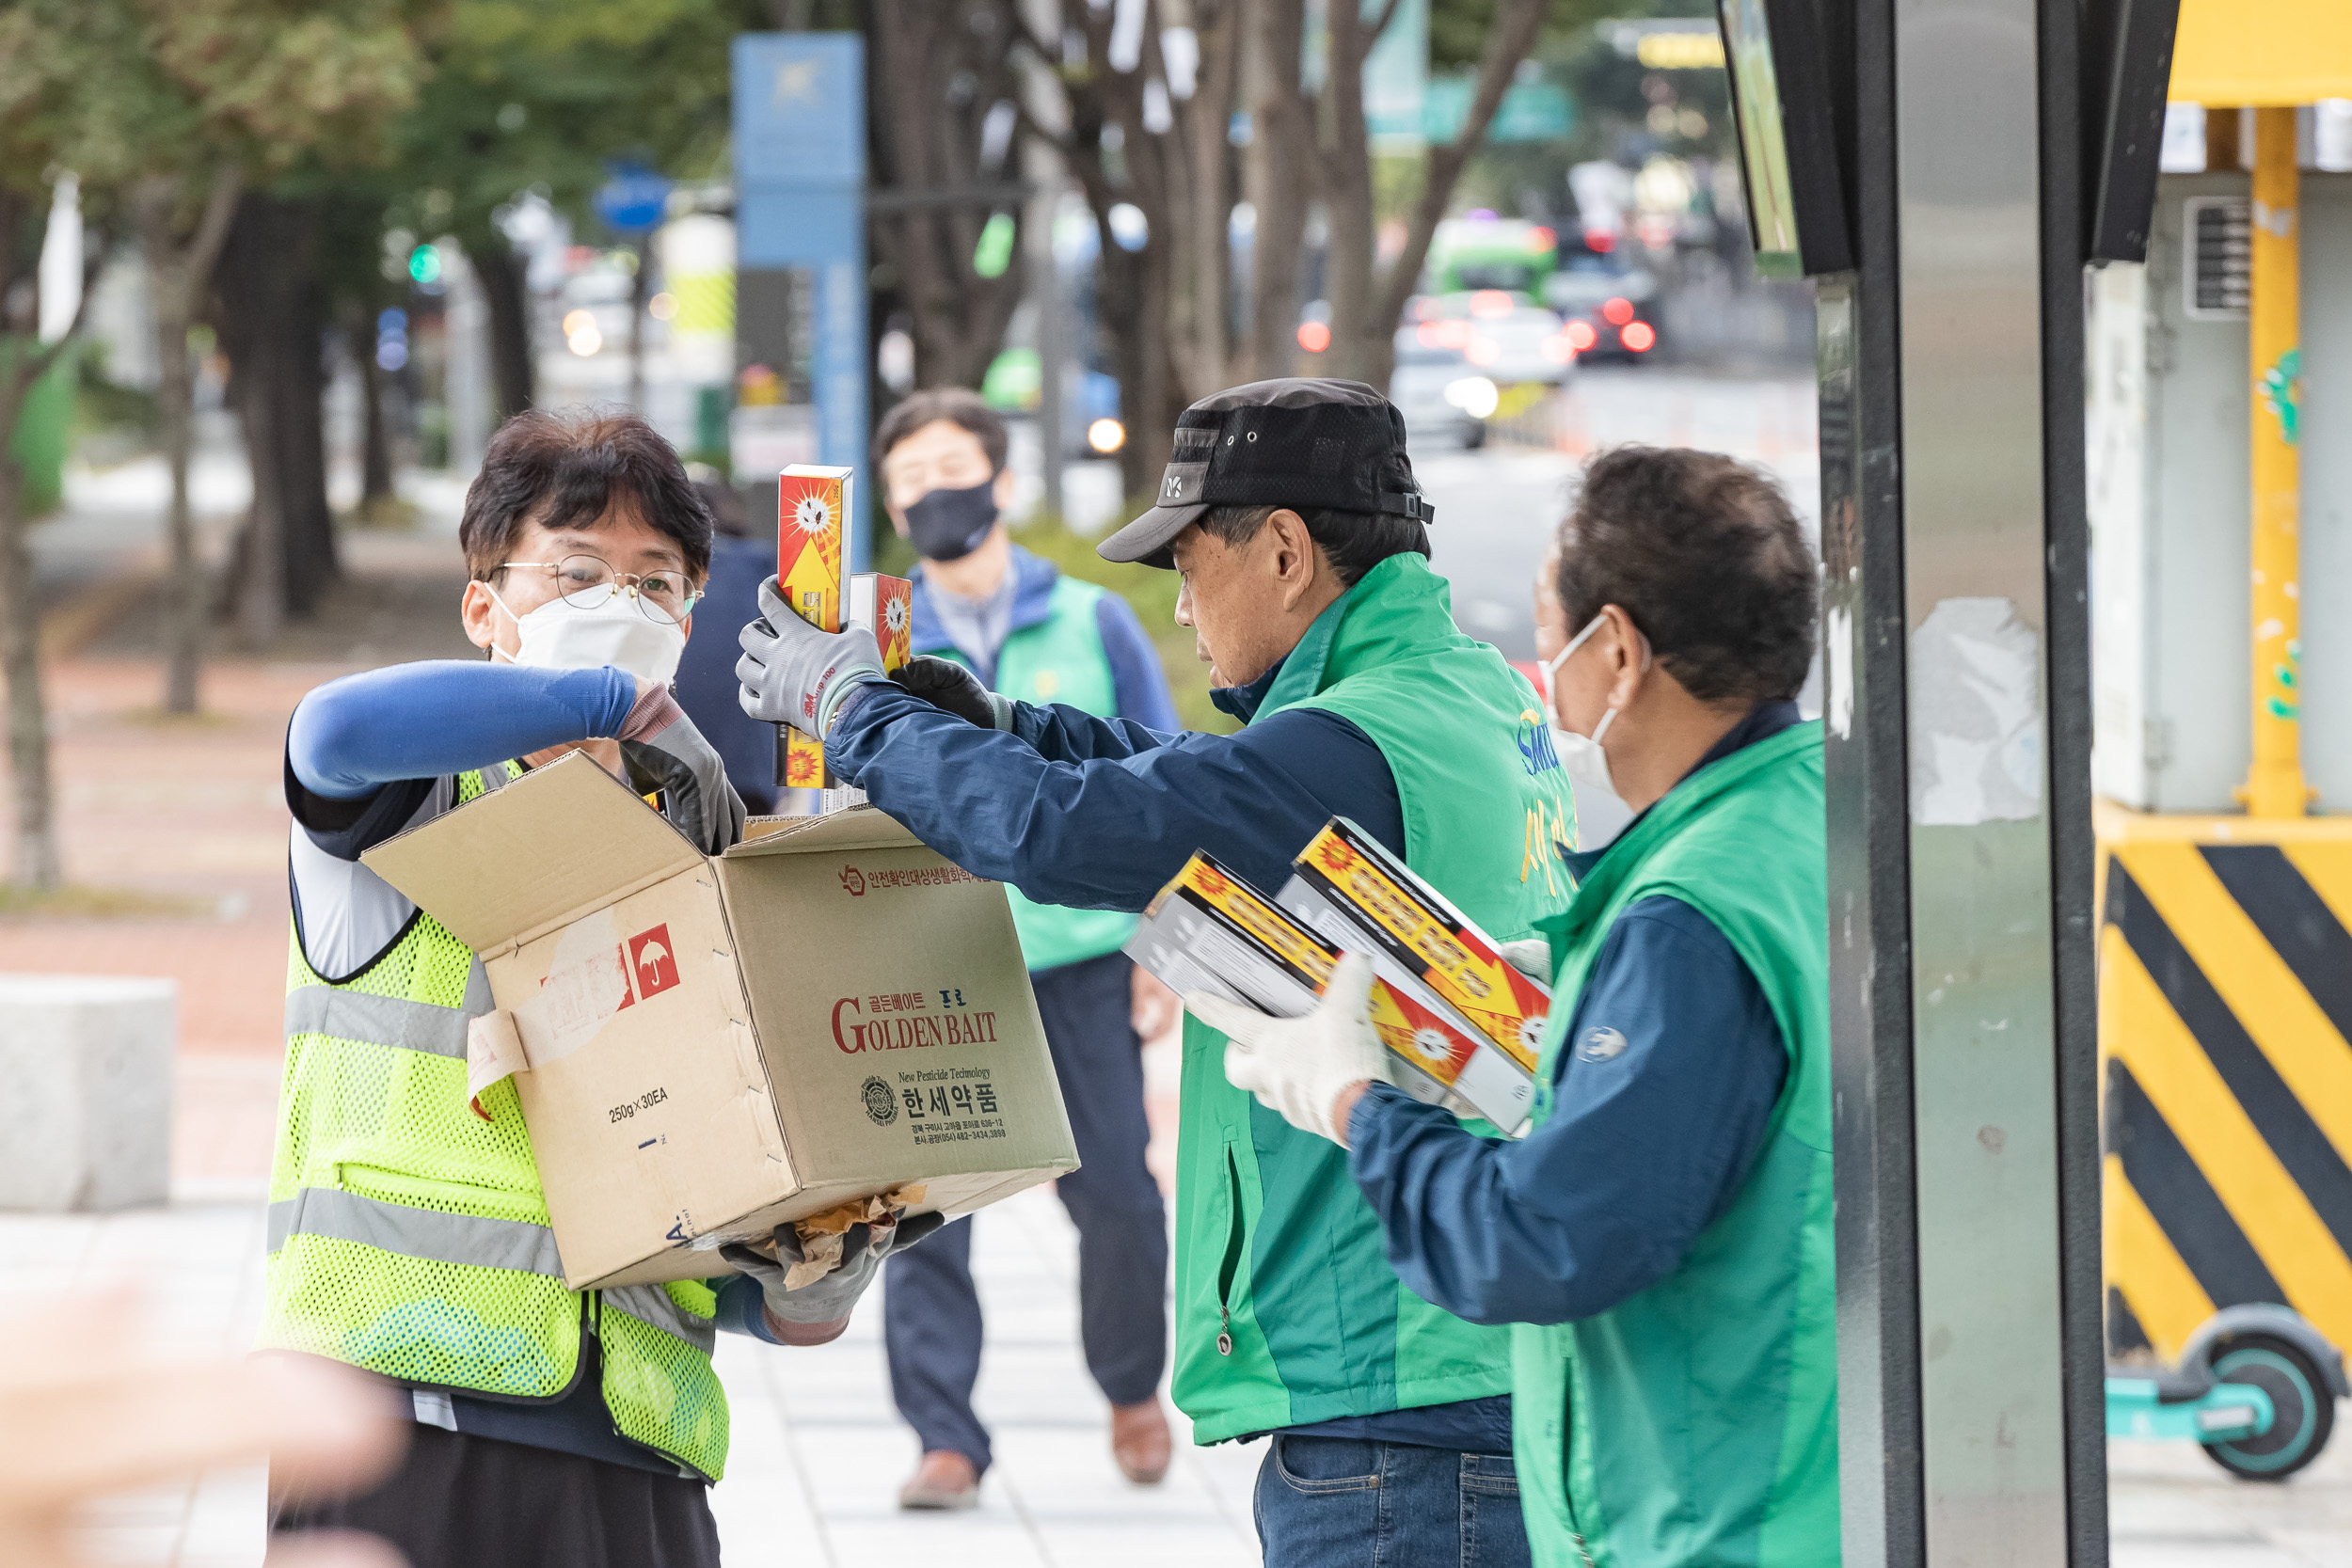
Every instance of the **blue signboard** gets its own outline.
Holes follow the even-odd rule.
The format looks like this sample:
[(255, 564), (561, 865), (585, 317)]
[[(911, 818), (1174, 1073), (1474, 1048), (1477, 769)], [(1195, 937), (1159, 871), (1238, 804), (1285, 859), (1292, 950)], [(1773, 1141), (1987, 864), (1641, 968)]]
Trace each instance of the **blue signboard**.
[(609, 181), (596, 192), (592, 202), (598, 216), (614, 231), (630, 236), (650, 232), (661, 221), (673, 182), (641, 165), (616, 161), (609, 166)]
[[(866, 134), (862, 36), (843, 33), (739, 34), (731, 50), (739, 270), (803, 269), (814, 283), (814, 387), (820, 463), (862, 467), (866, 461), (869, 348), (863, 198)], [(865, 530), (850, 530), (852, 572), (866, 569)], [(859, 493), (871, 498), (875, 480), (868, 475)]]

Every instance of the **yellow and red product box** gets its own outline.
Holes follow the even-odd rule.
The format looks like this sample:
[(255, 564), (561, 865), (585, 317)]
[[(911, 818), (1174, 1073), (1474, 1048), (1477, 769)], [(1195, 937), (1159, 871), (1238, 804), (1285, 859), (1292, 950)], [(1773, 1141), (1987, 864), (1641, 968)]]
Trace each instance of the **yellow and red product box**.
[(1316, 903), (1331, 910), (1426, 986), (1528, 1073), (1535, 1071), (1550, 1004), (1549, 989), (1523, 974), (1502, 958), (1494, 940), (1351, 820), (1335, 816), (1293, 862), (1295, 875), (1280, 895), (1280, 903), (1330, 937), (1336, 932), (1317, 917)]
[(850, 578), (848, 624), (866, 628), (874, 634), (885, 672), (894, 672), (907, 664), (911, 657), (912, 580), (877, 573), (855, 574)]
[[(1148, 907), (1126, 950), (1138, 963), (1181, 993), (1203, 990), (1251, 1006), (1273, 1016), (1296, 1017), (1313, 1008), (1343, 948), (1319, 935), (1205, 853), (1195, 854)], [(1391, 1055), (1391, 1080), (1415, 1098), (1512, 1132), (1524, 1123), (1533, 1104), (1533, 1080), (1395, 961), (1359, 941), (1374, 961), (1376, 978), (1370, 1000), (1373, 1026)]]
[[(778, 526), (778, 590), (801, 618), (822, 631), (840, 632), (846, 605), (845, 532), (852, 514), (854, 468), (794, 464), (784, 468), (779, 476)], [(822, 788), (834, 784), (824, 765), (821, 743), (787, 725), (779, 728), (778, 781), (787, 787)]]

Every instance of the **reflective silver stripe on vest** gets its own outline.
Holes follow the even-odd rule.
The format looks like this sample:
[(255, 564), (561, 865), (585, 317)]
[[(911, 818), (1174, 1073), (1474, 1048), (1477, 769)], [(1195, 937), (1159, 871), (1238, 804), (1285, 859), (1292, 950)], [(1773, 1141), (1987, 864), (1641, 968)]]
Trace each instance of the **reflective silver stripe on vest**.
[(605, 1308), (619, 1312), (675, 1336), (707, 1356), (714, 1351), (716, 1339), (716, 1321), (702, 1319), (681, 1310), (660, 1285), (636, 1285), (605, 1289), (599, 1292)]
[(562, 1278), (564, 1272), (551, 1229), (523, 1221), (450, 1213), (384, 1201), (332, 1188), (303, 1188), (293, 1198), (271, 1204), (268, 1212), (266, 1251), (275, 1255), (292, 1234), (303, 1234), (359, 1243), (402, 1256), (439, 1262), (519, 1271)]
[(295, 1035), (313, 1034), (463, 1059), (467, 1053), (467, 1035), (469, 1019), (491, 1010), (492, 1002), (484, 968), (477, 958), (471, 967), (462, 1006), (454, 1007), (317, 984), (298, 987), (289, 991), (285, 1010), (285, 1033), (290, 1041)]

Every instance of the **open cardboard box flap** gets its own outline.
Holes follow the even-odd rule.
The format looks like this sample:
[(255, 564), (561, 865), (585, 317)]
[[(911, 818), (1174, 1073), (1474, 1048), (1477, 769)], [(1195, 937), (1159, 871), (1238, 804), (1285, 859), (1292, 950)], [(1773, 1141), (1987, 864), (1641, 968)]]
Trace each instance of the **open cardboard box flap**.
[(911, 831), (872, 805), (859, 805), (816, 816), (755, 816), (747, 824), (745, 839), (725, 852), (725, 858), (736, 859), (806, 851), (922, 847), (921, 843)]
[(370, 850), (363, 862), (475, 950), (525, 1064), (512, 1077), (568, 1282), (574, 1289), (702, 1277), (724, 1268), (716, 1248), (847, 1199), (920, 1184), (923, 1208), (961, 1213), (1076, 1166), (1075, 1149), (1004, 889), (953, 866), (879, 810), (851, 808), (816, 818), (755, 819), (745, 841), (712, 860), (588, 756), (570, 755)]
[(509, 945), (519, 945), (597, 907), (704, 863), (699, 849), (594, 759), (574, 753), (363, 853), (361, 863), (447, 927), (458, 940), (486, 957)]

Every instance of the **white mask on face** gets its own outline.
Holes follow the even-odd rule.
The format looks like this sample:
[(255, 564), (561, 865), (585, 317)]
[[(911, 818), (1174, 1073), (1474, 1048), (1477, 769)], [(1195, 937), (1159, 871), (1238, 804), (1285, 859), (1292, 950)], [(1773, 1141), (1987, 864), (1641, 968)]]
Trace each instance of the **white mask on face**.
[(556, 669), (612, 667), (655, 684), (668, 685), (675, 676), (686, 641), (682, 626), (645, 611), (652, 607), (616, 590), (598, 607), (583, 610), (557, 597), (519, 617), (485, 584), (485, 590), (516, 624), (520, 651), (511, 656), (493, 644), (493, 657), (524, 666)]
[[(1618, 711), (1613, 705), (1605, 712), (1589, 737), (1554, 725), (1551, 732), (1555, 752), (1571, 782), (1578, 851), (1590, 852), (1613, 842), (1635, 815), (1614, 789), (1602, 739)], [(1556, 670), (1605, 622), (1606, 616), (1597, 615), (1552, 657), (1539, 664), (1548, 712), (1557, 719), (1553, 682)], [(1645, 641), (1643, 666), (1646, 670), (1650, 657)]]

